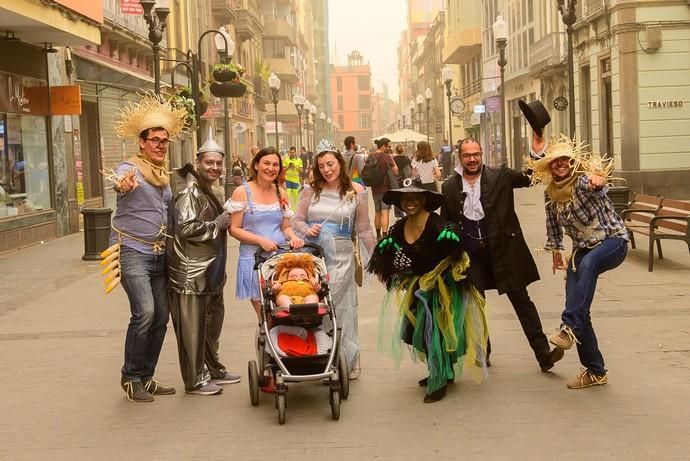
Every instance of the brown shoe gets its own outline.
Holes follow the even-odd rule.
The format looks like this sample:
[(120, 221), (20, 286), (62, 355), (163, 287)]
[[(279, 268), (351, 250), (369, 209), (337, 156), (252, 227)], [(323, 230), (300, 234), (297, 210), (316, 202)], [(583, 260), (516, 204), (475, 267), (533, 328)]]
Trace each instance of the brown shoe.
[(170, 386), (164, 386), (162, 385), (154, 379), (150, 379), (144, 382), (144, 387), (150, 394), (155, 395), (172, 395), (176, 393), (175, 388)]
[(582, 369), (576, 376), (576, 377), (567, 383), (567, 387), (571, 389), (582, 389), (587, 387), (596, 386), (600, 386), (608, 384), (608, 378), (606, 374), (600, 375), (596, 375), (592, 373), (586, 369)]
[(566, 325), (562, 325), (557, 333), (549, 337), (549, 342), (555, 346), (559, 348), (564, 350), (568, 350), (572, 347), (574, 343), (579, 343), (575, 335), (570, 327)]
[(424, 403), (432, 403), (437, 402), (443, 399), (446, 395), (447, 390), (447, 386), (444, 386), (439, 389), (429, 394), (426, 394), (424, 398)]

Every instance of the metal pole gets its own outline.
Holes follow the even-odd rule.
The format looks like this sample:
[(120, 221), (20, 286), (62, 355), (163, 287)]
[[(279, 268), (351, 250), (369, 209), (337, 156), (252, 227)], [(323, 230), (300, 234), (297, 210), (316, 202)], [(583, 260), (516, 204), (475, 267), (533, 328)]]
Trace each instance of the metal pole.
[(575, 136), (576, 121), (575, 117), (575, 99), (574, 76), (573, 35), (573, 28), (571, 23), (567, 27), (568, 55), (569, 90), (569, 107), (570, 129), (570, 136), (573, 140)]
[(506, 140), (507, 136), (506, 132), (505, 115), (505, 90), (504, 86), (505, 81), (504, 77), (505, 71), (505, 67), (507, 63), (505, 56), (505, 49), (507, 41), (505, 38), (496, 40), (499, 51), (499, 59), (498, 64), (500, 68), (500, 81), (501, 89), (500, 93), (501, 105), (501, 163), (503, 166), (507, 165), (507, 157)]
[(427, 103), (426, 111), (427, 139), (427, 143), (430, 143), (430, 104), (428, 100)]
[(302, 130), (301, 119), (301, 111), (302, 110), (298, 109), (298, 121), (299, 141), (299, 147), (300, 151), (303, 146)]
[(277, 100), (274, 96), (274, 118), (275, 136), (276, 150), (280, 151), (279, 143), (278, 122), (277, 101)]
[(454, 142), (452, 132), (452, 120), (451, 99), (451, 80), (445, 82), (446, 86), (446, 93), (448, 101), (449, 124), (448, 129), (449, 127), (449, 140), (451, 148), (454, 146)]
[(156, 43), (152, 45), (153, 50), (153, 54), (154, 76), (154, 90), (156, 95), (160, 95), (160, 86), (161, 81), (160, 70), (160, 46)]

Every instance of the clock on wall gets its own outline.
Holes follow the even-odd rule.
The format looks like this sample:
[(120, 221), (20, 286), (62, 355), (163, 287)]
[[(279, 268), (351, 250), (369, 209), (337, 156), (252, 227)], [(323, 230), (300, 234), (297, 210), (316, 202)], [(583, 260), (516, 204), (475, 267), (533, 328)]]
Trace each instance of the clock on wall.
[(450, 102), (450, 108), (451, 112), (455, 115), (461, 114), (464, 110), (465, 108), (465, 104), (462, 98), (456, 96), (456, 97), (452, 98)]

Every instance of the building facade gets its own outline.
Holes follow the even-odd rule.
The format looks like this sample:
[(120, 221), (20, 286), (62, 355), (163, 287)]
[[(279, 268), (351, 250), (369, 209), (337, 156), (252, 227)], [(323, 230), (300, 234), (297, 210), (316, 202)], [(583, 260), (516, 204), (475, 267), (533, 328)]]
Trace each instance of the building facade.
[[(340, 138), (343, 139), (347, 136), (354, 136), (359, 144), (369, 145), (371, 139), (374, 135), (372, 124), (372, 97), (371, 68), (359, 51), (354, 50), (347, 57), (349, 63), (345, 66), (331, 66), (330, 81), (332, 100), (333, 114), (334, 120), (340, 128)], [(325, 123), (322, 130), (327, 130)]]
[[(0, 45), (0, 122), (0, 251), (9, 250), (66, 234), (78, 228), (76, 177), (82, 174), (82, 164), (75, 164), (74, 155), (79, 149), (79, 89), (74, 86), (73, 57), (66, 47), (87, 45), (99, 46), (101, 39), (99, 28), (103, 22), (103, 8), (97, 3), (60, 0), (48, 4), (25, 0), (1, 3), (0, 8), (0, 27), (4, 32)], [(68, 106), (59, 102), (69, 102)]]

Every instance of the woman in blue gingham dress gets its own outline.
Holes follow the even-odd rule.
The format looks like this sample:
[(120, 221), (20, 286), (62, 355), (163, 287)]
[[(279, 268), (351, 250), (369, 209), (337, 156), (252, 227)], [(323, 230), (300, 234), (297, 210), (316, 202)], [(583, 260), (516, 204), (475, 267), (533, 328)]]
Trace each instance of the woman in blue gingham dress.
[(280, 189), (277, 182), (282, 166), (279, 156), (273, 147), (268, 147), (261, 150), (252, 160), (250, 168), (250, 180), (235, 190), (226, 207), (231, 214), (230, 234), (240, 242), (235, 295), (237, 299), (250, 299), (258, 314), (260, 296), (257, 276), (254, 267), (254, 256), (259, 247), (266, 251), (275, 251), (278, 245), (289, 243), (293, 249), (303, 246), (303, 240), (296, 237), (289, 222), (293, 212), (287, 204), (285, 191)]

